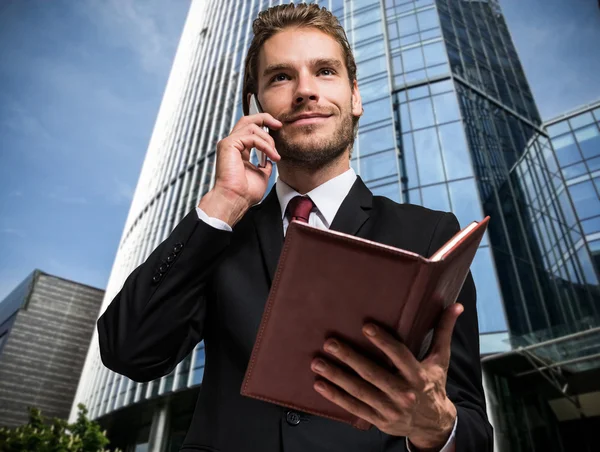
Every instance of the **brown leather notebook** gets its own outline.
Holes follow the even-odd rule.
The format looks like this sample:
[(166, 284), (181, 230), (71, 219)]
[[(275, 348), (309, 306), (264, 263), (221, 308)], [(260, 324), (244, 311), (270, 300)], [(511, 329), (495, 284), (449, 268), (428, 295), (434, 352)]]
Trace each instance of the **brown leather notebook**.
[[(362, 334), (362, 327), (366, 321), (374, 321), (401, 339), (418, 359), (422, 359), (429, 349), (434, 328), (444, 308), (455, 302), (467, 276), (471, 264), (489, 221), (487, 216), (482, 222), (474, 222), (458, 233), (429, 259), (417, 254), (338, 232), (320, 229), (294, 221), (290, 224), (241, 391), (243, 395), (305, 412), (348, 423), (359, 429), (368, 430), (371, 424), (355, 416), (323, 397), (312, 388), (317, 376), (309, 366), (316, 356), (324, 356), (329, 360), (337, 361), (322, 350), (325, 339), (334, 336), (345, 341), (362, 353), (390, 370), (395, 370), (389, 359)], [(348, 371), (354, 372), (340, 362), (336, 362)]]

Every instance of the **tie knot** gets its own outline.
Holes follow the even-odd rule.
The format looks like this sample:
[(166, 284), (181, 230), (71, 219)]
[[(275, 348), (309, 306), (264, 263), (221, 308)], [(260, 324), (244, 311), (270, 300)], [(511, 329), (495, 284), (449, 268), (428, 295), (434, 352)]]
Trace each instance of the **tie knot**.
[(295, 196), (289, 203), (287, 208), (289, 213), (291, 217), (290, 221), (295, 220), (303, 222), (308, 223), (309, 216), (311, 211), (314, 206), (313, 201), (309, 197), (299, 196)]

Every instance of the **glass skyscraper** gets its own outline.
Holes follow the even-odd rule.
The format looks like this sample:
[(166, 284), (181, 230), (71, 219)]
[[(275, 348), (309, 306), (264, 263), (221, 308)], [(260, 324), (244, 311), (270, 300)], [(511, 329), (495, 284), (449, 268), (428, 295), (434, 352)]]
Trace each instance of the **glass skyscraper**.
[[(538, 112), (497, 0), (327, 0), (317, 2), (332, 11), (344, 26), (356, 57), (359, 87), (365, 111), (350, 163), (374, 194), (455, 213), (462, 226), (490, 214), (490, 226), (471, 267), (477, 288), (481, 355), (510, 351), (514, 345), (530, 344), (572, 332), (574, 321), (594, 322), (598, 300), (598, 274), (589, 271), (591, 259), (588, 247), (579, 252), (578, 242), (584, 236), (567, 192), (565, 203), (557, 190), (566, 183)], [(129, 274), (162, 242), (214, 183), (216, 142), (226, 136), (243, 113), (241, 95), (244, 58), (252, 37), (251, 25), (258, 12), (282, 1), (256, 0), (196, 1), (192, 2), (108, 284), (102, 312), (114, 297)], [(95, 333), (74, 404), (82, 401), (107, 429), (114, 445), (139, 450), (177, 450), (191, 419), (195, 396), (203, 375), (204, 349), (202, 342), (169, 375), (150, 383), (137, 383), (109, 371), (101, 364)], [(492, 417), (502, 435), (510, 429), (501, 414)], [(496, 394), (498, 382), (493, 380), (488, 389)]]

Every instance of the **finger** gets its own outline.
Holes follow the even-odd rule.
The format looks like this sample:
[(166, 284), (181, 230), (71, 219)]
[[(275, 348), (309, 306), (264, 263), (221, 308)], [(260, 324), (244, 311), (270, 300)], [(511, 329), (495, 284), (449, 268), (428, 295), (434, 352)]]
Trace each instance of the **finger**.
[(351, 413), (365, 420), (376, 426), (380, 419), (376, 411), (371, 407), (337, 388), (332, 384), (322, 381), (318, 381), (313, 385), (314, 389), (327, 399)]
[[(404, 380), (400, 377), (391, 373), (356, 351), (346, 344), (333, 340), (328, 340), (325, 346), (325, 350), (346, 364), (356, 372), (362, 378), (390, 397), (395, 398), (408, 389)], [(337, 350), (328, 348), (328, 344), (334, 343), (338, 346)]]
[(244, 161), (245, 168), (251, 171), (259, 173), (262, 178), (266, 181), (267, 183), (272, 173), (273, 165), (271, 161), (267, 160), (265, 167), (260, 167), (254, 164), (249, 161)]
[(435, 330), (434, 337), (432, 343), (431, 351), (429, 357), (435, 359), (446, 368), (449, 364), (451, 351), (451, 342), (454, 329), (457, 320), (464, 310), (463, 304), (455, 303), (445, 309)]
[(387, 395), (369, 382), (366, 378), (361, 375), (362, 378), (350, 374), (334, 364), (320, 358), (318, 358), (312, 361), (311, 369), (337, 386), (356, 399), (361, 401), (386, 417), (393, 416), (396, 412), (390, 399)]
[(280, 156), (276, 149), (260, 136), (256, 134), (246, 134), (248, 135), (232, 136), (229, 137), (225, 140), (231, 140), (231, 145), (233, 146), (241, 152), (248, 151), (253, 147), (260, 151), (264, 152), (272, 161), (280, 161)]
[(259, 136), (269, 143), (275, 149), (275, 142), (272, 136), (266, 131), (262, 128), (255, 124), (250, 124), (238, 132), (241, 134), (246, 134), (250, 133), (255, 134)]
[(244, 116), (238, 121), (234, 127), (231, 132), (232, 133), (250, 124), (255, 124), (260, 127), (266, 127), (277, 130), (283, 126), (281, 122), (268, 113), (260, 113), (256, 114)]
[[(420, 388), (423, 383), (420, 374), (420, 370), (421, 366), (408, 347), (383, 329), (373, 324), (368, 324), (362, 329), (365, 336), (385, 354), (392, 362), (409, 384), (416, 388)], [(369, 328), (372, 328), (372, 334), (369, 334)]]

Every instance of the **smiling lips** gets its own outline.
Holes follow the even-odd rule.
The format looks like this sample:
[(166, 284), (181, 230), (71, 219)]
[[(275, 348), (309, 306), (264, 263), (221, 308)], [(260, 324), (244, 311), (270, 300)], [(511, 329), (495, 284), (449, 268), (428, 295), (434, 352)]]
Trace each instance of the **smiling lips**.
[(307, 113), (296, 116), (293, 120), (289, 121), (289, 123), (296, 126), (314, 124), (319, 124), (325, 122), (331, 115), (320, 114), (312, 113)]

